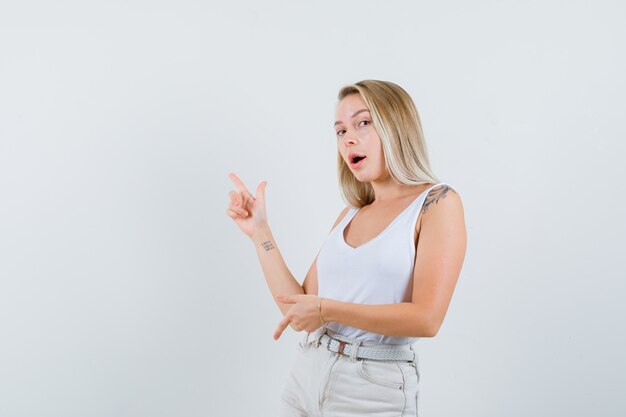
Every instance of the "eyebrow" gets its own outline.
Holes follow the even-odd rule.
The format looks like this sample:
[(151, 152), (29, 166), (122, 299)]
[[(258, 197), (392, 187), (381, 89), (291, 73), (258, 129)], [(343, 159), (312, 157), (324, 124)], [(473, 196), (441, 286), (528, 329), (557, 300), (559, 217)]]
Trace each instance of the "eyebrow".
[[(369, 112), (369, 110), (367, 109), (363, 109), (359, 110), (352, 115), (351, 118), (353, 118), (360, 113), (365, 111)], [(335, 127), (337, 125), (343, 122), (340, 121), (336, 121), (334, 124)]]

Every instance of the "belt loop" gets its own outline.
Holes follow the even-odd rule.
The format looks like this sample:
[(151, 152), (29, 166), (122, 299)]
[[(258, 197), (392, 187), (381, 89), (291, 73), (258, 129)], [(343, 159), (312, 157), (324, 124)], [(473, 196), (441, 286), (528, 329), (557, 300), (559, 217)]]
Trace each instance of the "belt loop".
[(350, 359), (353, 362), (357, 361), (356, 360), (356, 354), (358, 349), (361, 344), (361, 340), (356, 340), (355, 342), (351, 344)]

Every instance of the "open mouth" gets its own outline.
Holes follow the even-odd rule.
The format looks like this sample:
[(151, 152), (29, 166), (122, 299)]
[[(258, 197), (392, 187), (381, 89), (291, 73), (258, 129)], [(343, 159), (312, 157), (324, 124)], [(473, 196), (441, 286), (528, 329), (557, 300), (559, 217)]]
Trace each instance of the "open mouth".
[(351, 157), (350, 164), (353, 168), (357, 168), (361, 166), (363, 162), (366, 157), (364, 156), (355, 155)]
[(356, 164), (360, 162), (362, 160), (366, 158), (366, 155), (352, 154), (349, 157), (349, 159), (351, 164)]

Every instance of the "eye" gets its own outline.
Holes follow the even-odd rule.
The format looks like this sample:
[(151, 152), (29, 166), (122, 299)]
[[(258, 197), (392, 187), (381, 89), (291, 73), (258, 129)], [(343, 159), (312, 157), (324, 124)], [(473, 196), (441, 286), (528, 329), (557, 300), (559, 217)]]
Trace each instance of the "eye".
[[(364, 122), (368, 124), (370, 123), (369, 120), (363, 120), (358, 124), (363, 123), (364, 123)], [(341, 136), (340, 132), (344, 132), (344, 130), (339, 130), (341, 131), (337, 131), (336, 134), (337, 136)]]

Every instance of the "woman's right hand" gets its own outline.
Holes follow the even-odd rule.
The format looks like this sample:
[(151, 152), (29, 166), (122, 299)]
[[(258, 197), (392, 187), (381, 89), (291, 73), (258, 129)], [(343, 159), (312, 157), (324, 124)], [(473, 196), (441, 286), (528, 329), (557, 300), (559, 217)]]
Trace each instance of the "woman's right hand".
[(251, 239), (260, 229), (267, 227), (267, 218), (265, 204), (265, 189), (267, 181), (261, 182), (257, 188), (256, 196), (251, 195), (244, 184), (232, 171), (228, 175), (239, 191), (229, 191), (230, 200), (230, 204), (226, 214), (233, 219), (240, 229)]

